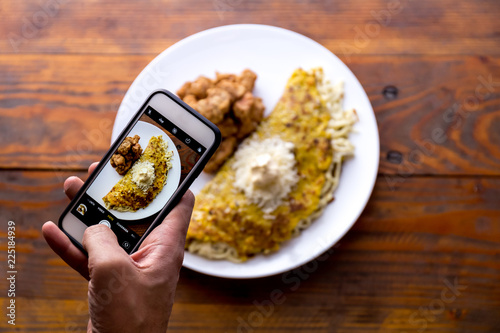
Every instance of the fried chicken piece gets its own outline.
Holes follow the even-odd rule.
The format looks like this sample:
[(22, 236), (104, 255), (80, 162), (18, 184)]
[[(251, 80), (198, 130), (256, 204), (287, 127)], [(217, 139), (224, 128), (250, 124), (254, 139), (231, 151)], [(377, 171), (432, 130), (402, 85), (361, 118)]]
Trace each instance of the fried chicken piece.
[(137, 134), (133, 137), (126, 137), (117, 150), (118, 153), (122, 155), (127, 159), (130, 160), (137, 159), (139, 158), (142, 151), (141, 147), (139, 143), (140, 138)]
[(112, 157), (110, 161), (111, 166), (121, 175), (124, 175), (130, 168), (135, 161), (139, 158), (142, 153), (142, 149), (139, 143), (140, 138), (137, 134), (133, 137), (126, 137), (122, 143), (121, 143), (116, 152)]
[(237, 75), (233, 74), (226, 73), (222, 73), (216, 72), (216, 77), (215, 84), (216, 84), (223, 80), (227, 80), (232, 82), (236, 82), (237, 80)]
[(240, 140), (244, 139), (246, 137), (254, 131), (255, 131), (258, 125), (258, 123), (247, 119), (246, 120), (238, 122), (238, 131), (236, 135), (236, 138)]
[(237, 146), (237, 142), (236, 138), (231, 136), (232, 137), (225, 138), (221, 143), (221, 144), (204, 168), (204, 171), (208, 173), (215, 173), (226, 160), (226, 159), (230, 157), (235, 150)]
[(201, 75), (200, 77), (192, 82), (187, 82), (177, 91), (177, 95), (182, 99), (187, 95), (194, 95), (198, 99), (202, 99), (207, 97), (207, 90), (214, 87), (214, 82), (210, 79)]
[(248, 92), (252, 92), (254, 87), (255, 82), (257, 78), (257, 75), (252, 71), (248, 69), (245, 69), (242, 73), (237, 79), (238, 82), (245, 87), (247, 93)]
[(225, 114), (229, 111), (231, 104), (231, 97), (229, 93), (223, 89), (221, 89), (216, 87), (208, 90), (208, 94), (207, 98), (210, 102), (211, 104), (216, 105), (219, 110), (224, 114)]
[(176, 92), (179, 98), (184, 99), (185, 96), (188, 95), (188, 91), (191, 85), (191, 82), (187, 81), (189, 82), (185, 82)]
[(245, 137), (256, 129), (263, 117), (265, 107), (262, 103), (262, 99), (253, 96), (252, 92), (246, 92), (242, 99), (238, 100), (233, 106), (233, 111), (234, 115), (237, 119), (238, 123), (238, 129), (237, 138), (241, 139)]
[(187, 94), (183, 99), (183, 101), (196, 110), (198, 101), (197, 99), (194, 95), (190, 94)]
[(118, 154), (114, 154), (111, 159), (110, 162), (112, 166), (119, 173), (117, 174), (123, 175), (129, 170), (132, 164), (132, 161), (127, 161), (122, 155)]
[(238, 128), (232, 117), (228, 116), (226, 116), (217, 126), (221, 132), (222, 137), (225, 138), (233, 135), (237, 133), (238, 129)]
[(262, 99), (254, 96), (251, 92), (246, 92), (242, 98), (234, 103), (233, 108), (233, 112), (236, 118), (242, 121), (249, 119), (253, 121), (259, 122), (262, 120), (264, 111), (264, 106), (262, 103)]
[(223, 119), (223, 117), (222, 113), (218, 112), (215, 106), (211, 105), (207, 99), (203, 99), (199, 101), (198, 102), (195, 108), (198, 112), (210, 121), (215, 124)]
[(231, 103), (231, 96), (228, 92), (223, 89), (217, 87), (208, 89), (207, 94), (207, 98), (202, 99), (198, 100), (197, 104), (195, 109), (213, 123), (216, 124), (222, 121), (226, 113), (229, 111)]
[(226, 90), (231, 96), (231, 101), (233, 102), (241, 98), (242, 98), (246, 91), (245, 86), (237, 82), (233, 82), (229, 80), (225, 79), (220, 81), (216, 84), (216, 87)]

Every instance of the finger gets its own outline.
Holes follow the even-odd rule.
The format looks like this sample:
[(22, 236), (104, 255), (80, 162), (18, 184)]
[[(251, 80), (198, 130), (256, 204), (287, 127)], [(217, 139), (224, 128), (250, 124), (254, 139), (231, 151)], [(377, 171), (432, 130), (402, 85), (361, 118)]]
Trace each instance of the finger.
[(184, 195), (176, 207), (170, 212), (162, 223), (151, 232), (141, 246), (140, 249), (151, 246), (168, 245), (166, 250), (174, 248), (184, 248), (185, 240), (194, 204), (195, 197), (189, 189)]
[(91, 164), (88, 169), (88, 173), (90, 174), (94, 171), (98, 164), (98, 162), (95, 162)]
[(192, 192), (189, 189), (184, 195), (179, 203), (167, 216), (163, 222), (161, 226), (167, 227), (175, 234), (176, 234), (180, 237), (185, 239), (189, 225), (195, 201), (195, 198)]
[(84, 234), (82, 245), (87, 252), (89, 257), (89, 276), (94, 279), (94, 272), (100, 268), (101, 272), (105, 273), (117, 269), (124, 264), (124, 260), (127, 262), (131, 262), (131, 260), (127, 253), (118, 244), (116, 235), (107, 227), (103, 225), (97, 224), (87, 228)]
[(79, 178), (75, 176), (68, 177), (65, 182), (63, 187), (65, 193), (69, 199), (73, 199), (76, 195), (83, 184), (84, 182)]
[[(70, 176), (72, 177), (67, 178), (65, 182), (64, 183), (64, 191), (66, 195), (67, 195), (69, 199), (73, 199), (76, 195), (83, 184), (84, 182), (79, 178), (75, 176)], [(94, 171), (98, 164), (98, 162), (94, 162), (89, 166), (88, 171), (90, 175), (93, 171)]]
[(42, 233), (49, 246), (58, 255), (71, 267), (78, 272), (89, 281), (88, 266), (88, 260), (85, 254), (73, 244), (70, 240), (53, 222), (49, 221), (44, 224), (42, 228)]

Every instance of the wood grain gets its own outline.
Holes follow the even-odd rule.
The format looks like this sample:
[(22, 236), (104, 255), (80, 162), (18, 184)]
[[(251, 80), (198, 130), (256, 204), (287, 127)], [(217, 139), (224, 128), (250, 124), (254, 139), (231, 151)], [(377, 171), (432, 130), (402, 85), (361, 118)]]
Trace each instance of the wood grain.
[[(62, 181), (72, 173), (85, 178), (87, 167), (108, 149), (115, 112), (132, 81), (155, 56), (179, 40), (207, 28), (236, 23), (270, 24), (296, 31), (314, 39), (339, 56), (356, 75), (369, 95), (379, 125), (381, 148), (379, 176), (369, 204), (351, 231), (321, 259), (280, 275), (254, 280), (225, 280), (182, 269), (169, 331), (184, 332), (399, 332), (500, 332), (500, 203), (500, 2), (496, 0), (459, 1), (365, 0), (336, 1), (322, 0), (208, 0), (109, 0), (87, 1), (49, 0), (0, 1), (0, 207), (0, 252), (6, 251), (6, 221), (15, 221), (17, 236), (16, 327), (7, 324), (5, 313), (8, 297), (0, 295), (2, 309), (1, 332), (85, 332), (87, 323), (87, 283), (50, 250), (41, 236), (41, 225), (48, 220), (56, 220), (68, 202), (62, 190)], [(0, 268), (6, 272), (7, 256), (0, 256)], [(0, 290), (7, 290), (7, 279), (0, 279)], [(277, 292), (281, 295), (276, 304), (272, 300)]]
[[(245, 322), (258, 323), (258, 304), (268, 304), (274, 289), (283, 292), (283, 303), (273, 305), (272, 314), (265, 317), (260, 325), (264, 332), (278, 331), (323, 332), (355, 330), (387, 332), (418, 331), (426, 314), (419, 309), (439, 304), (442, 292), (450, 283), (464, 286), (453, 302), (444, 303), (444, 309), (427, 322), (428, 329), (452, 332), (457, 326), (476, 332), (486, 332), (500, 322), (484, 314), (484, 308), (500, 308), (500, 290), (497, 285), (500, 278), (499, 244), (500, 232), (500, 177), (468, 177), (459, 179), (446, 177), (411, 177), (392, 190), (382, 175), (378, 180), (371, 200), (354, 228), (320, 261), (314, 261), (293, 271), (267, 278), (252, 280), (229, 280), (210, 277), (186, 269), (182, 270), (170, 330), (181, 332), (203, 330), (211, 332), (234, 331)], [(75, 323), (77, 328), (85, 327), (87, 282), (55, 256), (41, 237), (40, 227), (47, 220), (56, 220), (68, 201), (61, 190), (61, 181), (72, 173), (4, 171), (0, 173), (0, 220), (15, 220), (18, 232), (18, 267), (17, 296), (19, 300), (18, 318), (25, 319), (18, 326), (22, 331), (63, 332), (65, 323)], [(1, 225), (0, 238), (5, 239), (7, 226)], [(0, 243), (0, 250), (5, 251), (5, 243)], [(3, 268), (6, 259), (0, 256)]]
[(2, 94), (0, 105), (1, 112), (0, 130), (3, 134), (0, 139), (4, 147), (0, 158), (2, 167), (66, 169), (78, 168), (83, 169), (92, 162), (99, 159), (109, 147), (114, 117), (127, 88), (150, 59), (146, 57), (127, 57), (119, 59), (78, 56), (7, 56), (0, 60), (0, 71), (5, 74), (0, 78)]
[[(18, 314), (15, 326), (9, 325), (4, 319), (0, 323), (0, 329), (4, 332), (52, 332), (56, 333), (79, 332), (86, 332), (88, 317), (87, 304), (85, 299), (77, 300), (63, 300), (37, 299), (20, 297), (16, 297), (16, 303)], [(2, 308), (7, 307), (7, 302), (9, 302), (8, 298), (0, 297), (0, 303)]]
[[(381, 149), (380, 172), (390, 176), (395, 186), (411, 174), (500, 175), (500, 60), (496, 57), (431, 57), (425, 56), (403, 57), (360, 57), (353, 57), (349, 66), (364, 86), (375, 109), (381, 137)], [(99, 159), (109, 147), (113, 119), (123, 96), (134, 78), (150, 60), (151, 56), (84, 56), (2, 55), (0, 59), (0, 71), (4, 74), (0, 79), (0, 143), (3, 148), (0, 158), (0, 168), (86, 169), (90, 163)], [(394, 86), (398, 91), (396, 96), (384, 94), (384, 88)]]
[(464, 1), (443, 0), (436, 2), (431, 0), (415, 1), (354, 0), (346, 2), (328, 1), (279, 0), (271, 1), (220, 0), (204, 1), (188, 0), (138, 1), (128, 0), (117, 4), (112, 0), (85, 2), (59, 0), (60, 5), (49, 5), (55, 1), (28, 0), (23, 2), (5, 1), (1, 4), (2, 18), (0, 25), (0, 53), (42, 53), (157, 54), (178, 40), (200, 31), (222, 25), (244, 23), (270, 24), (299, 32), (318, 41), (339, 55), (354, 54), (478, 54), (500, 55), (500, 45), (498, 41), (500, 25), (497, 19), (500, 6), (496, 0)]

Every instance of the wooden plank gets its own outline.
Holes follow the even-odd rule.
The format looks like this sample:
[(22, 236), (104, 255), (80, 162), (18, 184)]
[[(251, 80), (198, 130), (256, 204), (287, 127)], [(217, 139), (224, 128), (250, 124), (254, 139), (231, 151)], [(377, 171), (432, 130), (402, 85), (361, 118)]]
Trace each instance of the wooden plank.
[[(269, 332), (273, 331), (322, 332), (355, 330), (362, 332), (378, 331), (381, 327), (388, 332), (415, 331), (422, 328), (425, 322), (429, 330), (453, 331), (457, 327), (477, 332), (488, 332), (499, 323), (494, 314), (500, 306), (500, 264), (498, 260), (500, 232), (500, 177), (409, 177), (392, 189), (382, 175), (378, 180), (371, 200), (356, 225), (322, 261), (312, 262), (296, 270), (268, 278), (253, 280), (228, 280), (206, 276), (186, 269), (182, 270), (170, 329), (184, 332), (202, 330), (213, 332), (245, 330), (246, 322), (251, 328)], [(61, 180), (72, 173), (21, 171), (0, 171), (0, 221), (14, 220), (17, 228), (18, 274), (16, 297), (20, 298), (19, 319), (23, 331), (62, 331), (65, 323), (77, 322), (76, 328), (84, 327), (86, 315), (81, 313), (88, 283), (54, 255), (42, 239), (40, 229), (43, 222), (57, 219), (67, 202), (61, 190)], [(271, 315), (263, 317), (261, 325), (258, 313), (264, 313), (256, 304), (267, 304), (276, 288), (285, 296), (282, 304), (275, 304)], [(460, 294), (451, 300), (450, 287), (458, 284)], [(1, 223), (0, 238), (6, 238), (6, 223)], [(451, 301), (442, 301), (443, 289)], [(5, 250), (5, 242), (0, 242), (0, 250)], [(3, 268), (6, 258), (0, 257)]]
[[(0, 176), (0, 221), (2, 221), (0, 231), (0, 251), (7, 252), (7, 221), (14, 221), (16, 229), (16, 266), (17, 270), (16, 297), (44, 297), (64, 299), (77, 299), (86, 295), (87, 283), (80, 275), (71, 269), (53, 253), (44, 240), (41, 231), (42, 224), (49, 220), (57, 223), (58, 219), (65, 207), (69, 202), (62, 190), (63, 182), (71, 173), (43, 172), (9, 172), (1, 171)], [(7, 267), (6, 256), (2, 256), (1, 267)], [(79, 173), (78, 176), (84, 177), (84, 173)]]
[(430, 0), (420, 1), (405, 0), (388, 2), (383, 0), (370, 1), (354, 0), (350, 2), (285, 0), (264, 1), (220, 0), (202, 2), (193, 0), (185, 1), (156, 1), (152, 0), (137, 2), (130, 0), (117, 2), (111, 0), (81, 3), (72, 1), (52, 0), (42, 1), (31, 0), (21, 2), (3, 1), (1, 5), (2, 17), (0, 24), (0, 53), (72, 53), (157, 54), (173, 43), (194, 33), (221, 25), (244, 23), (269, 24), (293, 30), (315, 39), (338, 54), (456, 54), (477, 54), (500, 55), (500, 47), (497, 34), (500, 30), (500, 24), (497, 19), (500, 4), (494, 0), (486, 0), (458, 3), (452, 0), (436, 2)]
[(2, 167), (25, 168), (47, 168), (54, 169), (83, 168), (101, 157), (109, 147), (112, 127), (116, 112), (127, 89), (135, 77), (151, 59), (145, 56), (118, 57), (122, 59), (79, 56), (7, 56), (0, 59), (0, 70), (3, 74), (1, 79), (0, 130), (3, 134), (0, 140), (5, 146), (0, 158)]
[[(294, 294), (284, 296), (284, 303), (271, 305), (264, 300), (255, 300), (255, 304), (212, 304), (175, 303), (169, 325), (169, 331), (192, 332), (202, 331), (207, 332), (252, 332), (258, 329), (259, 332), (351, 332), (355, 330), (359, 332), (409, 332), (427, 328), (432, 331), (455, 332), (459, 329), (477, 332), (492, 332), (497, 326), (499, 320), (479, 321), (486, 318), (481, 309), (457, 308), (456, 304), (442, 310), (434, 304), (439, 304), (439, 298), (432, 299), (419, 310), (405, 306), (398, 308), (377, 306), (364, 299), (359, 299), (364, 305), (345, 304), (342, 298), (338, 298), (330, 304), (304, 305), (290, 305), (286, 304)], [(17, 298), (17, 317), (15, 327), (5, 322), (0, 323), (1, 332), (85, 332), (88, 318), (87, 305), (85, 300), (62, 300)], [(2, 306), (7, 305), (8, 299), (0, 297)], [(453, 294), (448, 291), (447, 297)]]
[[(496, 332), (500, 331), (499, 253), (500, 249), (500, 135), (500, 48), (499, 2), (495, 0), (461, 1), (401, 0), (399, 11), (384, 15), (396, 1), (374, 0), (330, 1), (276, 0), (268, 1), (216, 0), (212, 1), (144, 0), (74, 2), (62, 0), (0, 1), (0, 144), (0, 251), (6, 250), (6, 221), (16, 221), (18, 272), (16, 284), (17, 326), (8, 325), (6, 316), (0, 323), (1, 332), (85, 332), (88, 317), (86, 302), (87, 282), (52, 253), (41, 236), (40, 227), (47, 219), (56, 220), (68, 201), (61, 190), (63, 179), (73, 173), (70, 169), (83, 170), (106, 151), (116, 110), (130, 83), (154, 56), (182, 38), (207, 28), (243, 22), (270, 24), (290, 29), (311, 37), (339, 55), (361, 81), (375, 109), (381, 136), (380, 173), (373, 196), (358, 222), (323, 261), (312, 262), (293, 271), (259, 280), (229, 280), (210, 277), (183, 268), (169, 330), (183, 332)], [(281, 304), (270, 303), (272, 292), (282, 291)], [(0, 297), (0, 304), (5, 310), (8, 300), (5, 294)], [(6, 258), (0, 256), (0, 267), (6, 268)], [(6, 290), (6, 279), (1, 279), (0, 290)]]
[[(500, 127), (500, 70), (499, 63), (487, 57), (452, 58), (448, 57), (426, 57), (422, 58), (404, 57), (389, 60), (385, 57), (369, 57), (349, 65), (359, 78), (369, 96), (375, 111), (379, 128), (381, 145), (380, 173), (395, 175), (394, 180), (396, 182), (409, 175), (418, 174), (473, 174), (496, 175), (500, 161), (500, 138), (497, 134)], [(396, 87), (397, 96), (390, 93)]]
[[(51, 332), (56, 333), (79, 332), (86, 332), (88, 317), (88, 313), (87, 300), (83, 298), (75, 300), (50, 300), (42, 298), (38, 299), (22, 297), (16, 297), (16, 316), (15, 325), (11, 325), (3, 317), (0, 323), (0, 330), (5, 333), (22, 332)], [(0, 303), (3, 309), (7, 307), (10, 299), (1, 296)]]
[[(349, 66), (364, 86), (374, 107), (381, 135), (381, 157), (380, 172), (389, 175), (394, 186), (412, 174), (500, 175), (500, 137), (497, 132), (500, 127), (500, 57), (432, 57), (424, 56), (398, 57), (358, 56), (351, 58)], [(0, 155), (0, 168), (85, 169), (90, 163), (99, 159), (109, 147), (113, 119), (120, 102), (133, 79), (153, 57), (147, 56), (17, 55), (1, 55), (0, 63), (0, 124), (2, 151)], [(397, 89), (397, 95), (386, 87)]]

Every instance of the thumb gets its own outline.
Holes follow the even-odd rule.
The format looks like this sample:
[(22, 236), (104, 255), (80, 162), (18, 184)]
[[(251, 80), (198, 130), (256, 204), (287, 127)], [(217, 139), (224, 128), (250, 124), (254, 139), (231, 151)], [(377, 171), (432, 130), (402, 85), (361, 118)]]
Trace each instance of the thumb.
[(82, 244), (84, 248), (87, 252), (90, 260), (88, 261), (90, 278), (92, 279), (100, 272), (106, 274), (125, 265), (130, 264), (131, 259), (125, 251), (118, 244), (116, 235), (106, 226), (98, 224), (87, 228), (84, 234)]
[(165, 219), (154, 231), (153, 239), (157, 236), (161, 243), (171, 244), (169, 245), (178, 247), (184, 250), (184, 245), (193, 209), (195, 198), (192, 192), (188, 190), (174, 209), (169, 213)]
[(185, 240), (189, 225), (195, 201), (195, 198), (192, 192), (189, 189), (184, 195), (178, 204), (168, 215), (163, 222), (161, 226), (169, 229), (172, 234), (179, 239)]
[(188, 190), (177, 205), (167, 216), (164, 221), (149, 234), (141, 245), (139, 250), (130, 256), (137, 262), (140, 262), (143, 267), (152, 265), (158, 260), (161, 264), (156, 267), (173, 265), (173, 267), (181, 266), (183, 258), (185, 240), (195, 200), (194, 195)]

